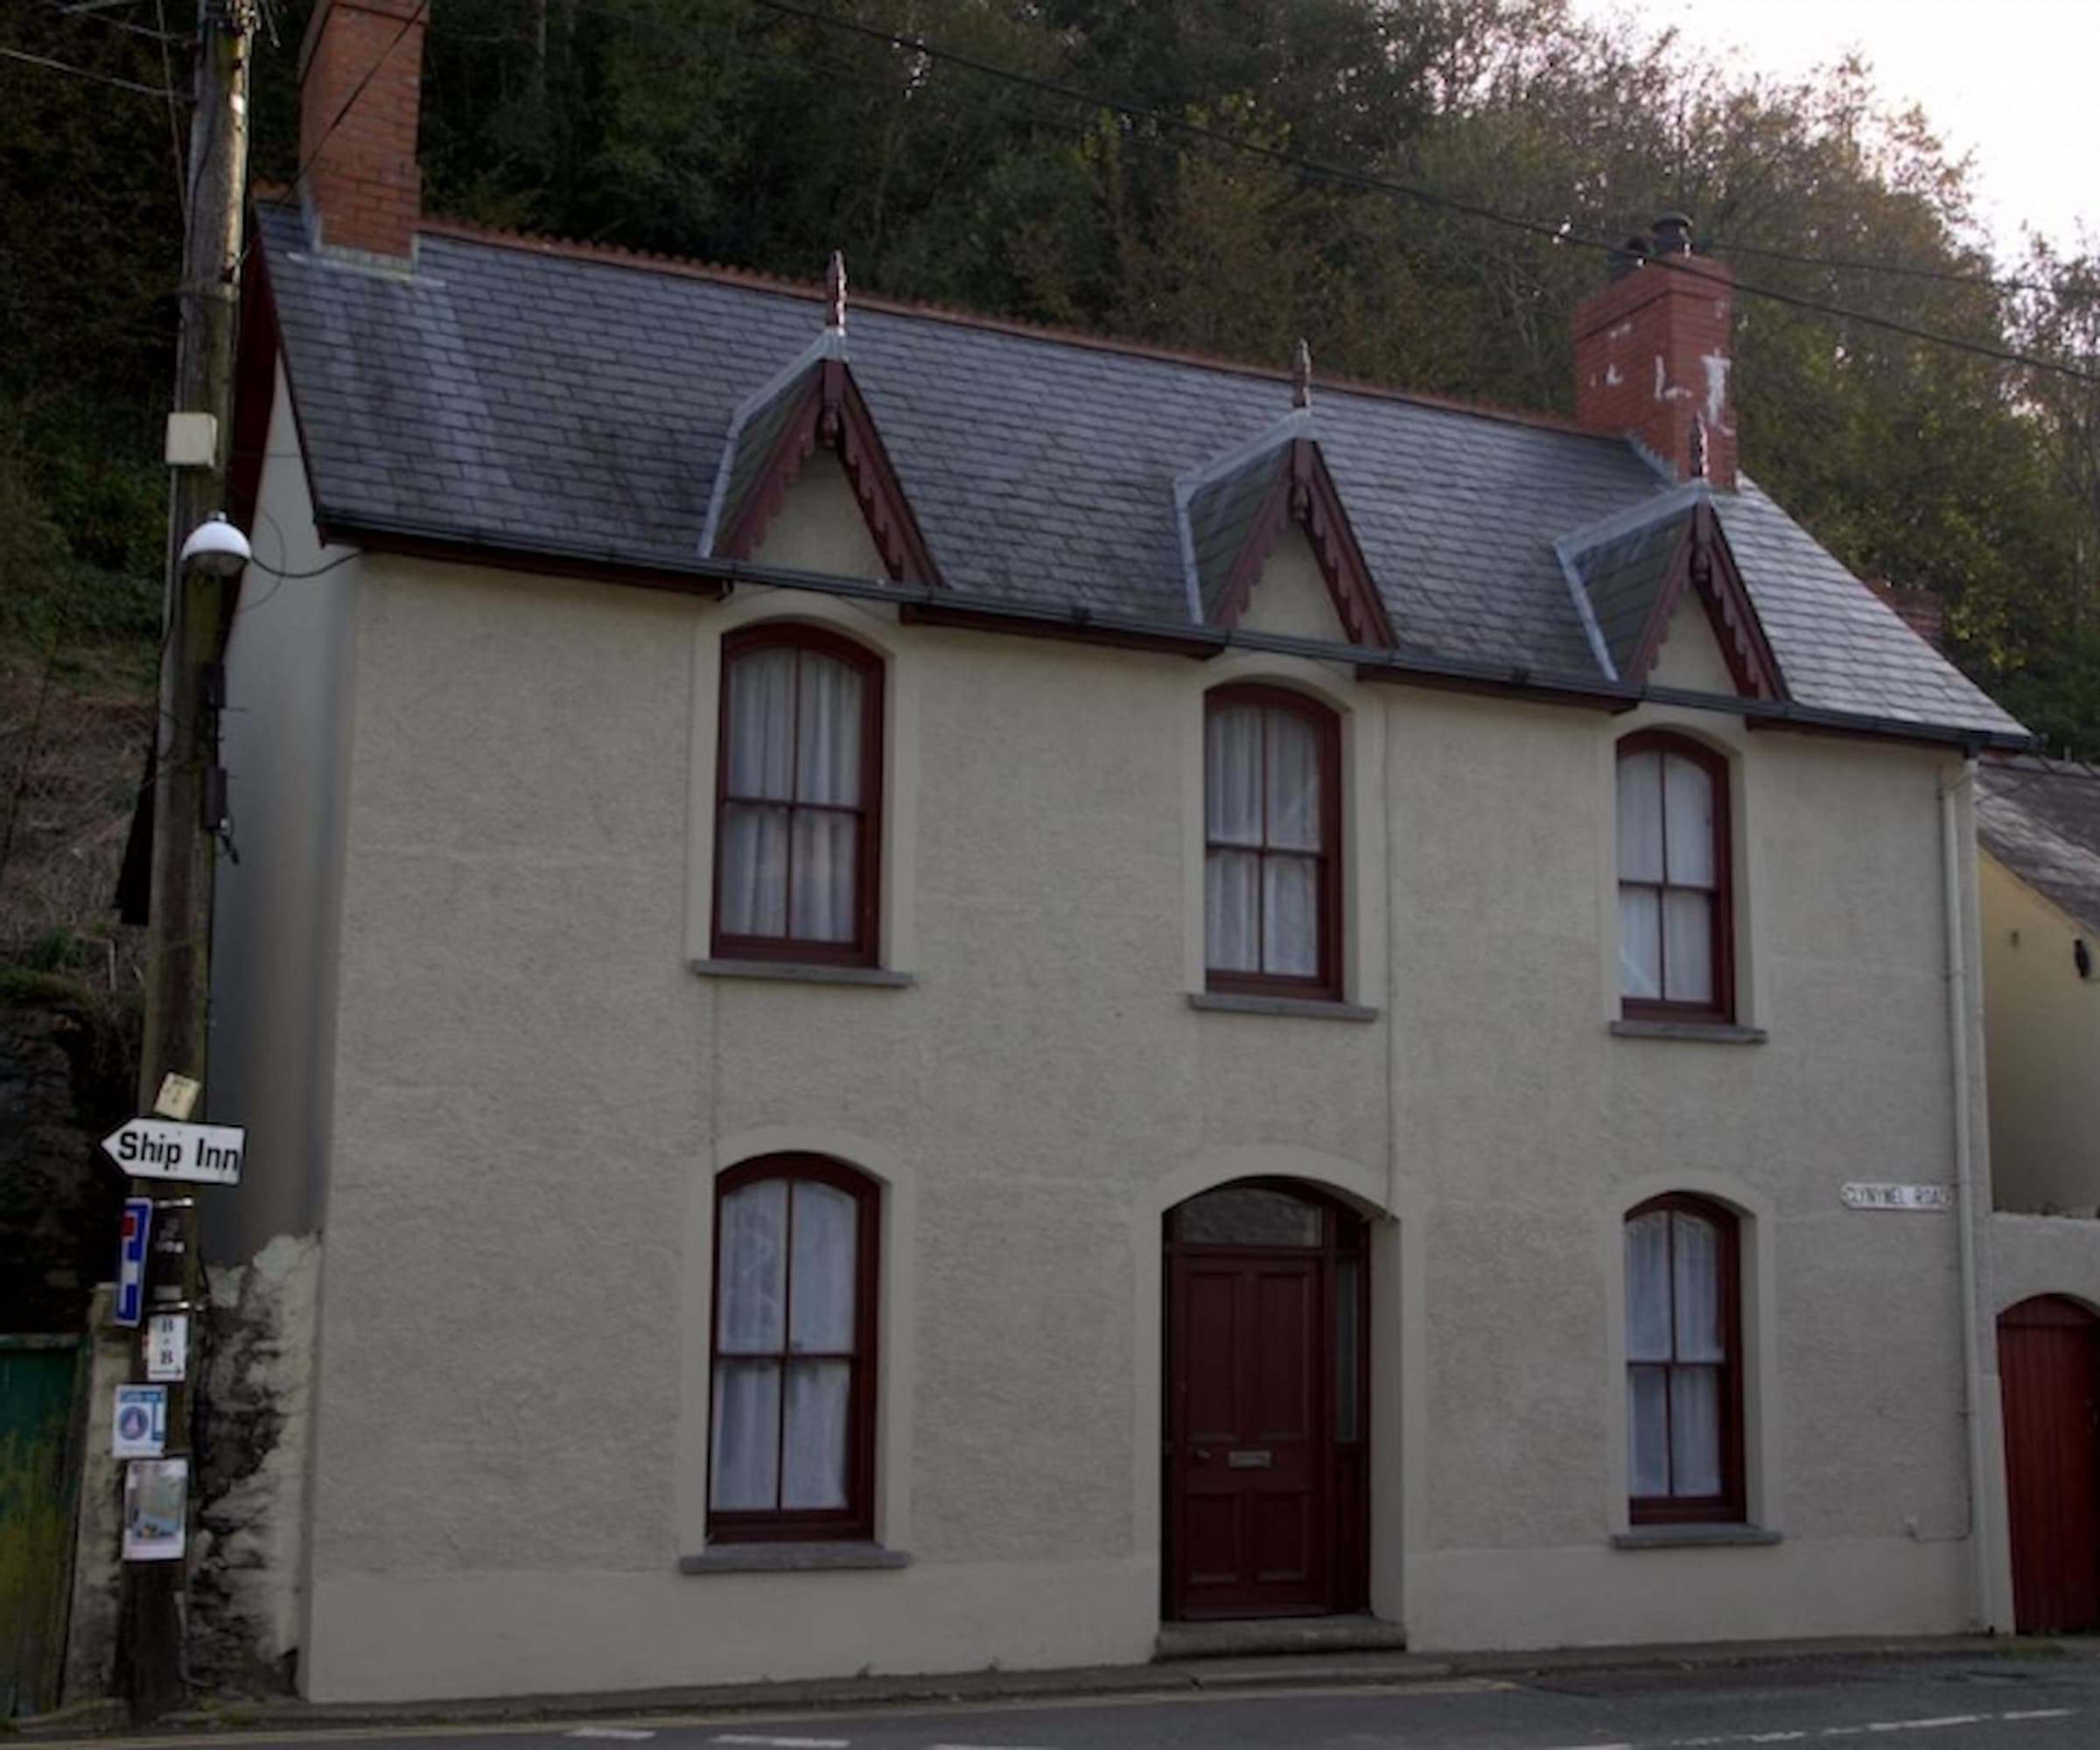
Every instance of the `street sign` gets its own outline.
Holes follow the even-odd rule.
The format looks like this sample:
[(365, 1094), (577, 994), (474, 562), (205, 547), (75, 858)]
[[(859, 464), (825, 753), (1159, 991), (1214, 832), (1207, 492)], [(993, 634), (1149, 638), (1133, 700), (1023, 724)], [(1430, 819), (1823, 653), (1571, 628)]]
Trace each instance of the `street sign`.
[(164, 1452), (168, 1389), (161, 1384), (121, 1384), (116, 1387), (112, 1435), (112, 1456), (117, 1459), (158, 1458)]
[(150, 1199), (126, 1198), (124, 1203), (113, 1317), (116, 1325), (135, 1327), (140, 1323), (147, 1251), (153, 1208)]
[(1947, 1185), (1919, 1184), (1847, 1183), (1841, 1187), (1841, 1200), (1847, 1208), (1863, 1210), (1888, 1211), (1945, 1212), (1955, 1207), (1955, 1187)]
[(146, 1374), (149, 1381), (178, 1382), (186, 1377), (189, 1332), (189, 1322), (187, 1313), (156, 1313), (150, 1315), (147, 1320)]
[(136, 1116), (102, 1141), (105, 1152), (131, 1176), (226, 1185), (239, 1184), (245, 1145), (244, 1128), (186, 1123)]

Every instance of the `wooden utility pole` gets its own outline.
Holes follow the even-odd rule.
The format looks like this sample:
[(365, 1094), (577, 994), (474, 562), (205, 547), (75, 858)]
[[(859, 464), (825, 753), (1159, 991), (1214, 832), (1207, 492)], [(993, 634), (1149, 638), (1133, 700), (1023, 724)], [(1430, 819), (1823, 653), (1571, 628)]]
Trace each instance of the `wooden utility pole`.
[[(215, 427), (211, 463), (172, 468), (156, 748), (145, 1017), (140, 1082), (142, 1110), (151, 1111), (168, 1074), (204, 1081), (207, 1053), (209, 944), (222, 790), (216, 760), (222, 578), (180, 563), (180, 547), (191, 530), (224, 507), (248, 154), (248, 90), (255, 0), (200, 0), (194, 108), (191, 130), (174, 411), (211, 415)], [(119, 1645), (119, 1681), (136, 1717), (150, 1718), (178, 1704), (185, 1695), (187, 1558), (124, 1562)], [(182, 1312), (198, 1332), (200, 1271), (195, 1197), (160, 1197), (145, 1312)], [(190, 1459), (193, 1402), (190, 1378), (169, 1382), (165, 1455)], [(150, 1196), (185, 1187), (135, 1180), (134, 1195)], [(136, 1378), (146, 1378), (143, 1330)]]

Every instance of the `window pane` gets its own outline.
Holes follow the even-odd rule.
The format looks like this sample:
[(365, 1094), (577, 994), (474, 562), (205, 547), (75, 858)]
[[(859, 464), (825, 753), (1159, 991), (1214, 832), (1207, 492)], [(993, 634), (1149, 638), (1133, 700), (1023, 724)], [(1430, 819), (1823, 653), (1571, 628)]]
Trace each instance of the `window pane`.
[(1631, 1494), (1636, 1497), (1659, 1496), (1670, 1493), (1667, 1369), (1638, 1366), (1628, 1370), (1628, 1459)]
[(1208, 854), (1206, 872), (1206, 965), (1221, 971), (1257, 971), (1258, 964), (1258, 908), (1262, 858), (1257, 852), (1214, 850)]
[(780, 1402), (778, 1363), (717, 1360), (713, 1384), (710, 1506), (718, 1511), (773, 1510), (776, 1503)]
[(722, 932), (734, 936), (782, 936), (787, 932), (787, 861), (789, 810), (784, 807), (726, 802), (722, 808), (719, 911)]
[(1360, 1416), (1358, 1349), (1360, 1316), (1358, 1303), (1359, 1264), (1354, 1258), (1343, 1258), (1335, 1264), (1336, 1336), (1336, 1439), (1345, 1443), (1358, 1439)]
[(860, 802), (861, 773), (862, 674), (843, 662), (818, 653), (801, 652), (796, 785), (797, 800), (856, 807)]
[(1712, 948), (1712, 896), (1707, 892), (1671, 888), (1662, 895), (1665, 946), (1664, 998), (1672, 1001), (1710, 1003), (1714, 1000)]
[(1268, 844), (1272, 846), (1315, 851), (1321, 847), (1320, 817), (1323, 801), (1320, 766), (1320, 737), (1313, 724), (1291, 711), (1270, 710), (1265, 713), (1268, 734), (1267, 772)]
[(1279, 1190), (1237, 1185), (1202, 1194), (1180, 1205), (1175, 1213), (1176, 1237), (1183, 1242), (1260, 1246), (1319, 1247), (1323, 1242), (1323, 1212), (1320, 1207)]
[(726, 773), (730, 794), (791, 799), (792, 716), (797, 652), (788, 648), (757, 650), (736, 658), (730, 666)]
[(1670, 1264), (1670, 1214), (1659, 1210), (1626, 1223), (1627, 1358), (1630, 1362), (1666, 1362), (1672, 1358)]
[(1256, 846), (1262, 843), (1263, 811), (1261, 789), (1263, 713), (1257, 707), (1240, 706), (1210, 711), (1207, 720), (1207, 836), (1211, 841)]
[(798, 808), (792, 822), (793, 857), (788, 934), (800, 941), (852, 942), (855, 933), (858, 816)]
[(1680, 755), (1670, 755), (1664, 760), (1668, 879), (1672, 886), (1715, 886), (1713, 789), (1712, 775), (1704, 766)]
[(1657, 889), (1622, 886), (1620, 890), (1620, 966), (1622, 995), (1652, 999), (1662, 995), (1661, 894)]
[(838, 1508), (846, 1505), (848, 1423), (851, 1363), (842, 1362), (795, 1363), (789, 1368), (781, 1502), (783, 1509)]
[(857, 1200), (845, 1192), (815, 1180), (797, 1180), (794, 1189), (793, 1275), (789, 1348), (796, 1352), (851, 1353), (855, 1348)]
[(1721, 1494), (1719, 1374), (1718, 1368), (1678, 1367), (1670, 1371), (1671, 1494), (1700, 1498)]
[(1264, 972), (1310, 978), (1320, 972), (1319, 864), (1312, 858), (1295, 856), (1270, 856), (1263, 860), (1264, 920)]
[(1670, 1217), (1674, 1227), (1674, 1292), (1676, 1359), (1685, 1362), (1720, 1362), (1726, 1360), (1721, 1323), (1719, 1249), (1723, 1236), (1714, 1224), (1692, 1215), (1679, 1213)]
[(1619, 878), (1623, 881), (1662, 882), (1664, 874), (1662, 822), (1661, 755), (1652, 752), (1636, 752), (1620, 757), (1618, 762), (1618, 815)]
[(786, 1180), (762, 1179), (722, 1198), (717, 1346), (723, 1353), (771, 1353), (781, 1348), (784, 1328)]

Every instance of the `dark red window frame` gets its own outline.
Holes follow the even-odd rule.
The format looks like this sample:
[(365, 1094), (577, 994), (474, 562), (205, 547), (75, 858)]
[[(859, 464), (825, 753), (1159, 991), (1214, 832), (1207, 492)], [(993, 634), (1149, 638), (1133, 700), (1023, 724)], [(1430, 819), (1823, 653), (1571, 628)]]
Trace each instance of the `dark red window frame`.
[[(1629, 1516), (1634, 1524), (1742, 1522), (1746, 1516), (1740, 1271), (1740, 1222), (1735, 1212), (1710, 1200), (1685, 1194), (1670, 1194), (1647, 1200), (1626, 1214), (1626, 1225), (1653, 1214), (1684, 1214), (1704, 1222), (1716, 1230), (1718, 1306), (1723, 1355), (1718, 1385), (1720, 1490), (1711, 1495), (1629, 1496)], [(1636, 1362), (1628, 1360), (1625, 1389), (1630, 1399), (1633, 1375), (1638, 1370), (1671, 1372), (1679, 1363)], [(1674, 1222), (1669, 1276), (1671, 1292), (1671, 1336), (1673, 1356), (1676, 1347)], [(1629, 1446), (1628, 1458), (1629, 1479), (1634, 1458)], [(1704, 1368), (1709, 1363), (1685, 1363)]]
[[(1206, 869), (1212, 851), (1256, 852), (1264, 867), (1271, 857), (1316, 860), (1316, 972), (1309, 977), (1208, 966), (1209, 919), (1205, 918), (1207, 990), (1217, 993), (1277, 996), (1338, 1002), (1343, 995), (1340, 938), (1342, 908), (1340, 726), (1337, 714), (1319, 701), (1282, 687), (1259, 683), (1234, 683), (1213, 689), (1206, 696), (1204, 769), (1205, 851)], [(1312, 726), (1318, 738), (1321, 800), (1318, 849), (1312, 852), (1267, 846), (1267, 773), (1263, 774), (1264, 845), (1256, 848), (1212, 836), (1212, 801), (1209, 791), (1209, 739), (1213, 720), (1226, 710), (1246, 707), (1291, 713)], [(1265, 768), (1269, 739), (1265, 721), (1263, 743)]]
[[(1713, 788), (1713, 889), (1677, 888), (1711, 894), (1708, 950), (1711, 961), (1711, 1003), (1621, 995), (1622, 1014), (1626, 1018), (1730, 1024), (1735, 1016), (1732, 833), (1728, 763), (1725, 756), (1691, 738), (1659, 730), (1639, 732), (1621, 738), (1616, 750), (1620, 761), (1635, 753), (1652, 752), (1681, 757), (1704, 769)], [(1635, 887), (1665, 896), (1672, 888), (1666, 864), (1662, 883), (1619, 879), (1619, 888)], [(1667, 936), (1659, 946), (1657, 963), (1667, 979)], [(1667, 844), (1667, 782), (1661, 787)], [(1614, 798), (1614, 857), (1616, 853), (1617, 802)], [(1658, 928), (1665, 903), (1658, 904)]]
[[(876, 965), (879, 949), (879, 903), (885, 675), (878, 654), (844, 636), (808, 625), (775, 623), (744, 628), (724, 638), (719, 677), (711, 950), (717, 958), (864, 966)], [(858, 818), (853, 935), (844, 942), (793, 935), (731, 934), (722, 927), (727, 808), (734, 802), (780, 806), (780, 799), (738, 795), (730, 790), (732, 671), (737, 661), (777, 648), (820, 654), (849, 665), (861, 676), (860, 801), (856, 808), (794, 802), (788, 803), (788, 856), (792, 859), (794, 816), (807, 810), (851, 814)], [(790, 897), (793, 890), (792, 860), (785, 874)], [(792, 782), (797, 762), (791, 748), (788, 766)], [(799, 728), (799, 710), (791, 707), (791, 721)]]
[[(879, 1252), (879, 1188), (875, 1181), (849, 1166), (819, 1156), (796, 1154), (767, 1157), (738, 1166), (717, 1179), (710, 1314), (710, 1430), (707, 1489), (710, 1542), (863, 1541), (873, 1538)], [(727, 1195), (769, 1179), (789, 1181), (781, 1348), (773, 1358), (782, 1369), (775, 1483), (783, 1475), (788, 1368), (791, 1362), (844, 1362), (850, 1365), (847, 1429), (845, 1508), (834, 1509), (716, 1510), (714, 1504), (712, 1403), (715, 1371), (725, 1358), (720, 1346), (724, 1225), (721, 1208)], [(793, 1303), (793, 1180), (814, 1181), (845, 1192), (856, 1200), (854, 1347), (850, 1354), (795, 1351), (789, 1348), (788, 1311)], [(765, 1354), (741, 1350), (725, 1359), (743, 1362), (767, 1359)]]

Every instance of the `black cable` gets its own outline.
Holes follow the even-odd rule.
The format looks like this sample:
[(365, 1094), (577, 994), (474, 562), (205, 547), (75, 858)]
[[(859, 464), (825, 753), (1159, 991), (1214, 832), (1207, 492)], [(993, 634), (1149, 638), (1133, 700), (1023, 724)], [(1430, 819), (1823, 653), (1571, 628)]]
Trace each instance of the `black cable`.
[[(965, 68), (984, 76), (1203, 140), (1289, 168), (1306, 179), (1404, 198), (1515, 230), (1558, 246), (1573, 246), (1613, 256), (1622, 246), (1577, 232), (1565, 221), (1557, 225), (1510, 214), (1476, 201), (1346, 167), (1326, 164), (1204, 124), (1143, 106), (1107, 98), (1038, 75), (1026, 74), (935, 45), (919, 33), (897, 32), (823, 11), (792, 0), (755, 0), (769, 10)], [(2062, 376), (2100, 388), (2100, 374), (2029, 354), (1736, 279), (1734, 290), (1989, 360)], [(1692, 270), (1668, 256), (1654, 256), (1649, 263), (1681, 270)]]
[(172, 99), (174, 94), (170, 88), (152, 87), (143, 83), (80, 67), (60, 60), (0, 45), (0, 56), (27, 64), (74, 75), (85, 80), (157, 99)]
[(359, 102), (367, 88), (410, 32), (423, 19), (429, 8), (430, 0), (420, 0), (355, 85), (313, 146), (295, 171), (292, 186), (296, 188), (301, 184), (331, 137)]

